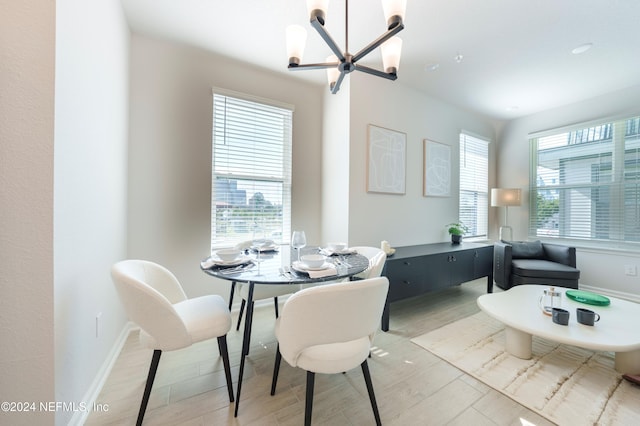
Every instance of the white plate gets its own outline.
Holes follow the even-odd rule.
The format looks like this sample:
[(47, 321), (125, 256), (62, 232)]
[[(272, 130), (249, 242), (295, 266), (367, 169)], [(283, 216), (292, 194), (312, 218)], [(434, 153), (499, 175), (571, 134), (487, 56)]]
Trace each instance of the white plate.
[(301, 272), (314, 271), (319, 271), (324, 270), (333, 266), (331, 263), (326, 262), (322, 265), (319, 267), (310, 267), (298, 261), (295, 261), (292, 263), (292, 267), (297, 270)]
[[(260, 248), (259, 251), (262, 252), (271, 252), (279, 250), (277, 245), (271, 245), (269, 246), (265, 246)], [(256, 247), (252, 247), (253, 252), (254, 251), (257, 251)]]
[(327, 256), (338, 255), (342, 255), (355, 254), (356, 252), (355, 250), (348, 248), (342, 249), (344, 250), (334, 251), (329, 248), (323, 248), (321, 252), (323, 254)]
[(247, 263), (251, 260), (251, 257), (246, 255), (242, 255), (239, 257), (231, 261), (223, 261), (222, 259), (216, 258), (215, 257), (210, 259), (210, 261), (213, 265), (218, 266), (235, 266)]

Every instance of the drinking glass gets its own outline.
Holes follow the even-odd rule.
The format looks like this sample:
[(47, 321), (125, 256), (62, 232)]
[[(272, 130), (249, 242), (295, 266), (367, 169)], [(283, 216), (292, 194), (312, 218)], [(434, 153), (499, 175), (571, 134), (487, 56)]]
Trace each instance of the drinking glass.
[(297, 250), (297, 254), (298, 262), (300, 259), (300, 249), (304, 248), (307, 244), (306, 240), (306, 236), (304, 231), (294, 231), (292, 235), (291, 246), (293, 248)]

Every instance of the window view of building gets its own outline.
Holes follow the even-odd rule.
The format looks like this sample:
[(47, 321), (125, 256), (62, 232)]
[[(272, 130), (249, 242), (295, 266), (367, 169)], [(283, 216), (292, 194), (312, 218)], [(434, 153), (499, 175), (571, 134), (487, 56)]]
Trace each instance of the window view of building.
[(243, 241), (259, 238), (272, 239), (278, 243), (288, 242), (290, 233), (291, 195), (291, 131), (292, 109), (214, 93), (213, 134), (211, 244), (212, 249), (231, 246)]
[(640, 117), (636, 117), (552, 134), (531, 139), (533, 155), (532, 160), (531, 193), (530, 236), (582, 239), (607, 244), (640, 242)]

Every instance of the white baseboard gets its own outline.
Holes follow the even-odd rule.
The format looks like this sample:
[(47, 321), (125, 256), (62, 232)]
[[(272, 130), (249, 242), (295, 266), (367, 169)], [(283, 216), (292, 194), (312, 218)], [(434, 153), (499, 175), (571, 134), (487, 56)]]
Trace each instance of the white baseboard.
[(580, 290), (588, 291), (625, 300), (631, 301), (636, 303), (640, 303), (640, 295), (624, 292), (617, 291), (599, 287), (591, 286), (580, 283), (579, 286)]
[[(131, 331), (139, 329), (133, 322), (127, 322), (123, 328), (115, 343), (97, 374), (88, 390), (82, 400), (86, 407), (93, 407), (124, 345)], [(84, 424), (92, 409), (76, 411), (68, 424), (72, 426), (80, 426)]]

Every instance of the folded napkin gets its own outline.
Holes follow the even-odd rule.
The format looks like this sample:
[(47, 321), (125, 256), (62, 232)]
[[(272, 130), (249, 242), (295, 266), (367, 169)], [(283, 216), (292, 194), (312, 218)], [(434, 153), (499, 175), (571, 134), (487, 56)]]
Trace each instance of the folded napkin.
[(324, 248), (320, 250), (320, 254), (322, 254), (326, 256), (341, 255), (345, 255), (356, 254), (357, 252), (356, 250), (348, 248), (340, 251), (334, 251), (328, 248)]
[(330, 276), (337, 275), (337, 269), (332, 266), (325, 269), (319, 270), (308, 270), (307, 272), (310, 278), (318, 278)]
[(207, 269), (211, 268), (216, 265), (216, 261), (211, 258), (208, 258), (200, 262), (200, 264), (202, 269)]

